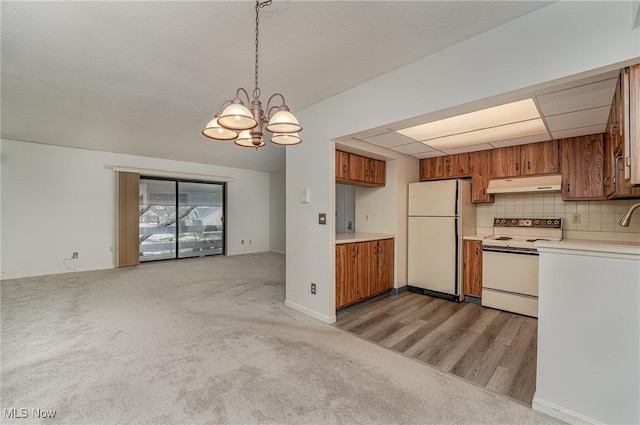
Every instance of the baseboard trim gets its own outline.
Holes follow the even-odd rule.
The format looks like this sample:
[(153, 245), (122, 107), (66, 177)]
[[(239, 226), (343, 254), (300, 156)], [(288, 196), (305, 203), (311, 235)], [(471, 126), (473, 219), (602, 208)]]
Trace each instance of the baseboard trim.
[(596, 420), (546, 401), (534, 396), (532, 403), (532, 409), (549, 415), (550, 416), (557, 418), (574, 425), (603, 425), (605, 424)]
[(399, 293), (407, 292), (408, 290), (408, 286), (406, 285), (398, 288), (392, 288), (391, 293), (391, 294), (396, 295), (401, 294)]
[(0, 280), (7, 280), (24, 278), (45, 276), (63, 274), (81, 272), (97, 271), (102, 270), (107, 270), (117, 268), (112, 265), (111, 266), (107, 266), (92, 268), (77, 268), (74, 270), (54, 271), (34, 273), (5, 275), (3, 274), (0, 275)]
[(270, 252), (272, 252), (280, 254), (286, 255), (286, 252), (284, 251), (271, 249)]
[(322, 321), (326, 323), (332, 324), (336, 322), (336, 318), (335, 314), (331, 316), (324, 315), (316, 312), (296, 303), (287, 299), (283, 302), (287, 307), (291, 308), (314, 318)]

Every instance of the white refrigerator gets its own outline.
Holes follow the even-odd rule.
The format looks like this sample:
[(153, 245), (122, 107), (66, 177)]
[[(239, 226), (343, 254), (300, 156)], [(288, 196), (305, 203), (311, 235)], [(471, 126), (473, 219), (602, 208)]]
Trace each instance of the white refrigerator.
[(460, 301), (464, 298), (462, 285), (463, 271), (463, 236), (476, 233), (476, 220), (475, 207), (471, 202), (471, 184), (469, 180), (451, 179), (409, 184), (408, 201), (408, 290), (454, 301)]

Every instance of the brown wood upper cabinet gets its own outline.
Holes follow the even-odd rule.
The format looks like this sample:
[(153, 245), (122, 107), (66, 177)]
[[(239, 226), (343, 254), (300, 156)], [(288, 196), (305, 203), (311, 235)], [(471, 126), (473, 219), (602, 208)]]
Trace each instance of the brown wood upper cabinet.
[(471, 176), (471, 162), (469, 153), (462, 153), (453, 155), (441, 156), (439, 157), (420, 159), (420, 181), (430, 180), (450, 178), (467, 177)]
[(491, 150), (493, 170), (492, 171), (492, 177), (497, 178), (501, 178), (553, 174), (559, 173), (560, 169), (559, 164), (559, 147), (558, 140), (549, 140), (551, 141), (499, 148)]
[(491, 178), (491, 154), (489, 150), (471, 152), (472, 191), (472, 202), (477, 203), (486, 203), (494, 201), (494, 196), (487, 193), (487, 189), (489, 181)]
[(464, 295), (466, 295), (480, 298), (482, 295), (482, 240), (464, 240), (464, 258), (463, 262), (464, 266), (463, 275), (463, 285)]
[(626, 118), (624, 112), (624, 92), (625, 76), (623, 71), (619, 76), (611, 107), (610, 113), (604, 135), (604, 186), (605, 196), (607, 199), (626, 198), (636, 198), (640, 197), (640, 186), (632, 186), (628, 180), (626, 180), (624, 175), (626, 164), (624, 143), (626, 135), (629, 131), (624, 124)]
[(393, 288), (394, 276), (394, 239), (384, 239), (380, 240), (352, 243), (336, 244), (336, 308), (338, 309), (389, 290)]
[(604, 140), (601, 134), (562, 139), (560, 143), (562, 180), (562, 194), (563, 200), (593, 200), (604, 199), (604, 191), (603, 176), (604, 166), (603, 162), (604, 154)]
[(336, 166), (335, 171), (336, 181), (349, 184), (364, 186), (385, 186), (386, 176), (386, 165), (385, 161), (370, 158), (359, 155), (336, 150), (335, 156)]

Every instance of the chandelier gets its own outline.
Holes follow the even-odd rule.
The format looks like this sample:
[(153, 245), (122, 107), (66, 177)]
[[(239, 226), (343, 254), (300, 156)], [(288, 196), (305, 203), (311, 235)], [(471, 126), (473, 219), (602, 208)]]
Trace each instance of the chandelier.
[[(234, 98), (223, 102), (215, 116), (206, 126), (202, 132), (204, 136), (216, 140), (229, 141), (234, 140), (237, 145), (245, 147), (252, 147), (257, 149), (265, 145), (263, 137), (265, 128), (272, 133), (271, 142), (280, 145), (294, 145), (301, 142), (298, 132), (302, 130), (297, 119), (290, 111), (282, 94), (278, 93), (273, 94), (267, 101), (266, 114), (259, 99), (261, 92), (258, 84), (259, 46), (259, 9), (271, 5), (272, 0), (256, 1), (255, 10), (256, 14), (255, 43), (255, 83), (251, 100), (245, 88), (238, 88)], [(270, 105), (274, 99), (281, 100), (280, 104)], [(246, 99), (247, 107), (243, 101), (241, 94)]]

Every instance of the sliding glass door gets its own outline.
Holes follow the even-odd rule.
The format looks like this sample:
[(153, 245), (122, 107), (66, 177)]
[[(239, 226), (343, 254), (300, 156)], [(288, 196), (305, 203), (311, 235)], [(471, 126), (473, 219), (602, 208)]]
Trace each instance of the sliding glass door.
[(181, 258), (223, 253), (223, 184), (184, 182), (178, 182), (179, 217), (178, 240), (178, 251)]
[(224, 253), (224, 184), (141, 178), (139, 195), (140, 203), (140, 261), (167, 259), (184, 258)]

